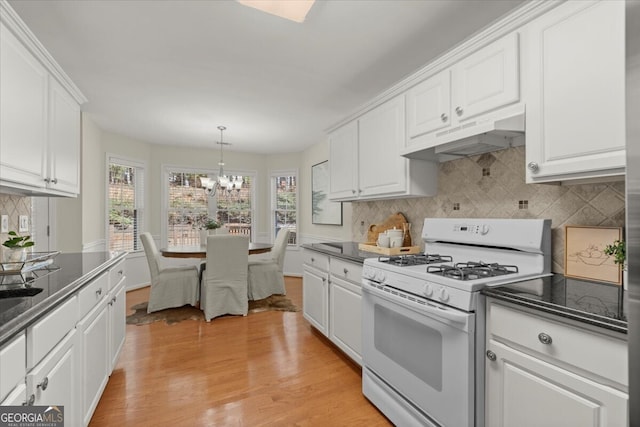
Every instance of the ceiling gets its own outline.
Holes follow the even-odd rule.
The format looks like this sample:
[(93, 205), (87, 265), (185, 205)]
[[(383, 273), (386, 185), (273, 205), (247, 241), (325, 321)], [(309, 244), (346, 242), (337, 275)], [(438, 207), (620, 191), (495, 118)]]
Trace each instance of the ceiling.
[(261, 153), (299, 152), (324, 139), (325, 130), (383, 91), (520, 4), (523, 0), (317, 0), (303, 23), (299, 24), (242, 5), (232, 0), (126, 1), (100, 0), (8, 1), (90, 101), (82, 107), (102, 129), (151, 143), (213, 148), (220, 138), (217, 126), (226, 125), (224, 140), (233, 144), (228, 150)]

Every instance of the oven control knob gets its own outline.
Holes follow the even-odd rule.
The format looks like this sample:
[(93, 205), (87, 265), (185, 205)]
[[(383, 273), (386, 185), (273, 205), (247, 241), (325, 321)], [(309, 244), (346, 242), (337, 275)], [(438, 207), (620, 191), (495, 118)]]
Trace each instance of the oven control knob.
[(433, 294), (433, 290), (431, 285), (430, 284), (426, 284), (423, 289), (423, 294), (428, 297), (431, 297)]
[(483, 235), (486, 235), (489, 231), (489, 225), (483, 224), (480, 229), (480, 233)]
[(439, 292), (438, 296), (440, 300), (444, 301), (448, 301), (449, 299), (449, 295), (447, 291), (444, 287), (439, 288)]
[(384, 282), (386, 278), (386, 274), (382, 271), (378, 271), (376, 274), (376, 278), (378, 282), (382, 283)]

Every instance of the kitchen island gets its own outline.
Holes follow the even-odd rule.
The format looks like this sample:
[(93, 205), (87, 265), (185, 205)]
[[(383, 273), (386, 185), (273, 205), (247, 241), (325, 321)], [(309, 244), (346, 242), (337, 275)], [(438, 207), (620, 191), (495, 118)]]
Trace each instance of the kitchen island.
[(49, 266), (19, 275), (2, 275), (0, 289), (6, 297), (0, 299), (0, 404), (16, 406), (25, 405), (63, 405), (65, 425), (88, 425), (121, 351), (125, 338), (125, 285), (124, 262), (126, 253), (93, 252), (59, 254)]

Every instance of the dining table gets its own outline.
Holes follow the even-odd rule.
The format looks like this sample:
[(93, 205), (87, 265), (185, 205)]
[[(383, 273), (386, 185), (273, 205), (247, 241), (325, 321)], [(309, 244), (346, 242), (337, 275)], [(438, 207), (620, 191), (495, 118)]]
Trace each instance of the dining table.
[[(162, 256), (173, 258), (206, 258), (206, 246), (196, 245), (182, 245), (178, 246), (173, 246), (159, 249)], [(273, 244), (267, 243), (255, 243), (251, 242), (249, 245), (248, 254), (258, 254), (268, 252), (273, 248)]]

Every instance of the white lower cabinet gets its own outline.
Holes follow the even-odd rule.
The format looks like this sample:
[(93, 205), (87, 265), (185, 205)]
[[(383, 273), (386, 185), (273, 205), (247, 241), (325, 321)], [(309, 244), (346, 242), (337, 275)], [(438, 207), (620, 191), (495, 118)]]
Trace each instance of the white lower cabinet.
[(26, 398), (26, 385), (23, 378), (22, 383), (15, 387), (13, 391), (7, 395), (7, 396), (0, 404), (0, 406), (20, 406), (25, 405), (27, 401)]
[(64, 417), (65, 425), (72, 426), (80, 425), (79, 414), (79, 370), (77, 369), (79, 360), (77, 341), (78, 336), (76, 330), (72, 329), (49, 353), (45, 358), (40, 361), (26, 376), (26, 387), (28, 398), (28, 403), (32, 405), (64, 406)]
[(109, 372), (112, 372), (117, 362), (125, 341), (126, 325), (126, 297), (125, 280), (124, 276), (112, 290), (108, 297), (109, 338), (109, 351), (110, 357)]
[(330, 300), (329, 309), (330, 317), (329, 321), (330, 329), (330, 333), (329, 338), (358, 364), (362, 365), (361, 322), (361, 288), (353, 283), (337, 278), (331, 278), (330, 287)]
[(8, 396), (13, 395), (14, 390), (25, 383), (26, 365), (25, 357), (26, 347), (26, 342), (25, 333), (23, 332), (4, 345), (0, 349), (0, 400), (6, 399), (12, 402), (15, 397), (9, 398)]
[(81, 390), (82, 424), (87, 425), (91, 418), (109, 378), (111, 360), (110, 356), (108, 335), (109, 327), (109, 315), (107, 303), (103, 300), (77, 324), (77, 330), (80, 335), (81, 363)]
[(303, 271), (303, 315), (314, 327), (327, 336), (329, 335), (328, 324), (328, 273), (308, 266), (304, 264)]
[(626, 342), (621, 338), (568, 323), (556, 316), (541, 316), (488, 300), (485, 386), (485, 404), (486, 426), (497, 427), (574, 427), (623, 427), (628, 425), (628, 391)]
[(312, 325), (326, 336), (345, 353), (358, 364), (362, 365), (361, 348), (361, 286), (362, 264), (347, 261), (343, 259), (306, 250), (304, 256), (305, 263), (303, 270), (303, 315)]

